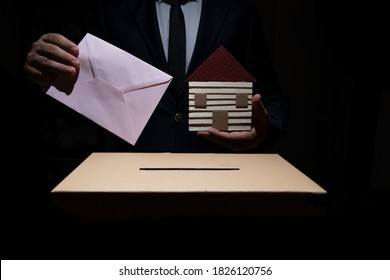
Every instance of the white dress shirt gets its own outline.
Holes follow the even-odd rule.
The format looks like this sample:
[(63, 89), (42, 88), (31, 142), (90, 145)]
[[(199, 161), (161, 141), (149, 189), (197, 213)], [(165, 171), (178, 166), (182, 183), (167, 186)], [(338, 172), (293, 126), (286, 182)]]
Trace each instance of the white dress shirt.
[[(194, 50), (200, 19), (201, 14), (202, 0), (193, 0), (181, 6), (184, 16), (185, 20), (186, 38), (186, 72), (191, 58)], [(163, 46), (164, 47), (165, 57), (168, 58), (169, 27), (169, 21), (170, 5), (166, 3), (161, 0), (156, 0), (156, 8), (159, 27)]]

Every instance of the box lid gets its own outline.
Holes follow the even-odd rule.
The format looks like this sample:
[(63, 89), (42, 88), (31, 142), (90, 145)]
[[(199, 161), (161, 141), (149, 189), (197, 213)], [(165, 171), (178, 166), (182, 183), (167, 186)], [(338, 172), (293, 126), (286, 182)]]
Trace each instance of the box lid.
[(305, 193), (326, 194), (325, 190), (279, 155), (275, 154), (190, 154), (168, 153), (93, 153), (51, 191), (55, 193), (62, 192), (156, 192), (177, 192), (181, 193), (192, 192), (284, 192)]

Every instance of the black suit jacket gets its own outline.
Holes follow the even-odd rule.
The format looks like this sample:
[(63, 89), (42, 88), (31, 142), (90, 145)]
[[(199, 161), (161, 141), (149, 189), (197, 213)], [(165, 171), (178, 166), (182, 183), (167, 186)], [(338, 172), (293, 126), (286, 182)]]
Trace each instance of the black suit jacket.
[[(268, 50), (265, 42), (257, 7), (244, 0), (203, 0), (202, 11), (196, 44), (187, 75), (191, 73), (222, 44), (258, 81), (255, 86), (255, 91), (262, 93), (264, 103), (271, 116), (272, 134), (267, 143), (272, 143), (283, 130), (286, 122), (286, 105), (280, 94), (281, 92), (272, 65), (268, 56)], [(167, 73), (168, 68), (159, 31), (155, 6), (155, 0), (121, 0), (119, 1), (104, 1), (100, 7), (100, 21), (102, 28), (102, 34), (97, 34), (109, 42)], [(210, 141), (197, 136), (195, 132), (188, 131), (188, 87), (180, 93), (173, 93), (174, 88), (169, 87), (134, 147), (118, 139), (118, 148), (122, 151), (153, 152), (230, 152), (227, 149)], [(181, 121), (175, 120), (176, 114), (182, 114), (185, 118)]]

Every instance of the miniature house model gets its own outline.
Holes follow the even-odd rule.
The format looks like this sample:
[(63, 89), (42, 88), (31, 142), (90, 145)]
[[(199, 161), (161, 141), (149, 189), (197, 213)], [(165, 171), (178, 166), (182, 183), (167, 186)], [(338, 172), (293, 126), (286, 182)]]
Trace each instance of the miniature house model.
[(189, 85), (189, 131), (202, 131), (212, 127), (224, 131), (239, 131), (250, 130), (252, 126), (252, 101), (253, 84), (255, 80), (223, 46), (221, 46), (187, 78)]

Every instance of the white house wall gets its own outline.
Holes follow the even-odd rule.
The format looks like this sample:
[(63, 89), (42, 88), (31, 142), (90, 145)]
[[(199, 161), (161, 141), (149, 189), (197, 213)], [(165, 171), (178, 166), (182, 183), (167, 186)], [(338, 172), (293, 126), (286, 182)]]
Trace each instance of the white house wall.
[[(252, 121), (252, 82), (189, 82), (189, 131), (202, 131), (213, 127), (213, 111), (228, 111), (228, 127), (227, 131), (243, 131), (251, 129)], [(206, 93), (207, 97), (206, 108), (195, 107), (195, 93)], [(236, 94), (243, 94), (247, 96), (248, 106), (243, 108), (238, 108), (236, 104)]]

